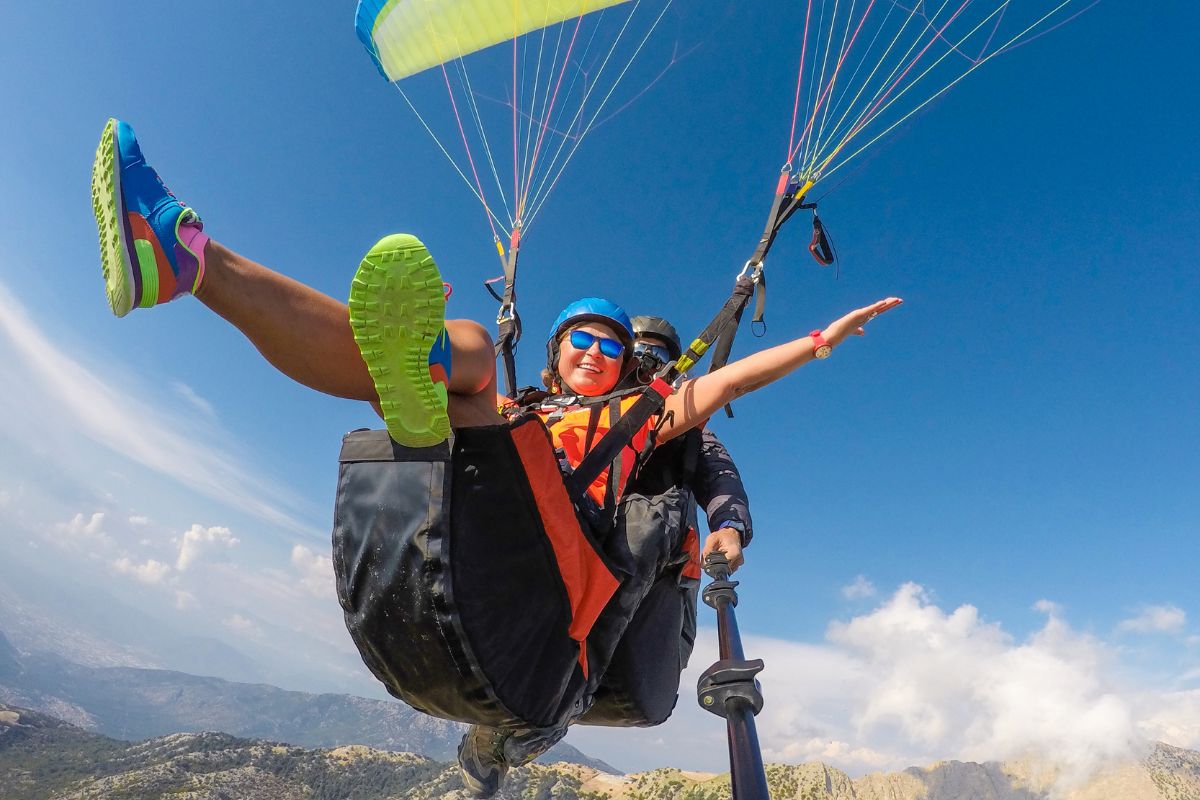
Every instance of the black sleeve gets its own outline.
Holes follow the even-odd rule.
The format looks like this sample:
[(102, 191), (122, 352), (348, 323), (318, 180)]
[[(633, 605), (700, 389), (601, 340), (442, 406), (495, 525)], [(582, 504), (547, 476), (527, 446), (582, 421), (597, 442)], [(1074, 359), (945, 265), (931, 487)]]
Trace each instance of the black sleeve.
[(699, 505), (705, 509), (710, 531), (718, 530), (731, 521), (738, 523), (744, 530), (742, 541), (744, 547), (751, 540), (753, 533), (748, 496), (737, 468), (727, 450), (712, 431), (705, 428), (702, 433), (702, 441), (691, 488)]

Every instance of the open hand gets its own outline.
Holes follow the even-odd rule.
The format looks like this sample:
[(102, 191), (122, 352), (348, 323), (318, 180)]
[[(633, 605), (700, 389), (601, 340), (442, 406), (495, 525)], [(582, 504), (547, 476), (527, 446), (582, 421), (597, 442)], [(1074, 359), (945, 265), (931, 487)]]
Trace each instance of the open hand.
[(895, 297), (890, 297), (853, 311), (832, 323), (823, 331), (823, 337), (834, 347), (851, 335), (865, 335), (864, 327), (866, 323), (883, 313), (902, 304), (902, 299)]

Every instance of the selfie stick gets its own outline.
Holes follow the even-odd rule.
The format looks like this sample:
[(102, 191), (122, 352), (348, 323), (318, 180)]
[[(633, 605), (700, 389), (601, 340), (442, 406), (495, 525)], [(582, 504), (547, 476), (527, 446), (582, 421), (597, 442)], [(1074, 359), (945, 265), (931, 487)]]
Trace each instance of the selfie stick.
[(760, 685), (755, 677), (764, 667), (762, 659), (746, 660), (733, 610), (737, 603), (736, 582), (729, 580), (731, 566), (723, 553), (715, 551), (706, 557), (704, 567), (706, 573), (713, 579), (703, 590), (703, 601), (716, 610), (718, 621), (719, 659), (702, 674), (697, 685), (698, 699), (702, 708), (726, 719), (734, 800), (770, 800), (754, 717), (764, 705)]

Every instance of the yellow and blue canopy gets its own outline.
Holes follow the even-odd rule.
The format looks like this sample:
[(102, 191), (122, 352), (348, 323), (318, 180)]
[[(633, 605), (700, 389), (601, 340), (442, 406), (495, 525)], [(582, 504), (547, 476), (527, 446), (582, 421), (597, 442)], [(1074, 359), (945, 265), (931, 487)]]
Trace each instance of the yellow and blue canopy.
[(395, 81), (530, 32), (621, 3), (628, 0), (360, 0), (356, 14), (356, 33), (387, 80)]

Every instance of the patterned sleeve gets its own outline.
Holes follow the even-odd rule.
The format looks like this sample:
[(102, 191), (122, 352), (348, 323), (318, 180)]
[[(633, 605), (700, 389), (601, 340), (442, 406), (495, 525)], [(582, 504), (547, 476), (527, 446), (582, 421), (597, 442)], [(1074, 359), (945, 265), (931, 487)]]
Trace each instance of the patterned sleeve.
[(748, 497), (739, 472), (729, 452), (712, 431), (706, 428), (702, 431), (702, 440), (692, 488), (699, 505), (705, 509), (711, 531), (715, 531), (733, 522), (732, 526), (741, 530), (743, 547), (750, 542), (753, 532)]

